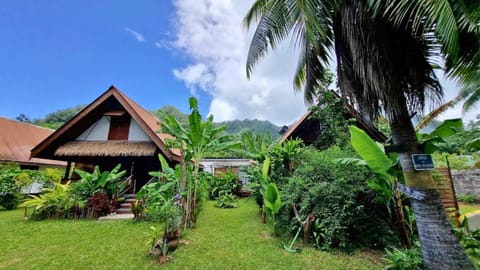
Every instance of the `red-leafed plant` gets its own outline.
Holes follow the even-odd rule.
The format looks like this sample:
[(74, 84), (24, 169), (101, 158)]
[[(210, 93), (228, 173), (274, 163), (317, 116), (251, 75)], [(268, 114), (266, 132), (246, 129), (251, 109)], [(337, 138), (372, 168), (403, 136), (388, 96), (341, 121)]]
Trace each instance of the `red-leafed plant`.
[(96, 219), (102, 216), (106, 215), (114, 210), (114, 208), (111, 203), (109, 198), (106, 194), (102, 193), (98, 193), (87, 199), (89, 200), (88, 201), (88, 207), (89, 215), (94, 218)]

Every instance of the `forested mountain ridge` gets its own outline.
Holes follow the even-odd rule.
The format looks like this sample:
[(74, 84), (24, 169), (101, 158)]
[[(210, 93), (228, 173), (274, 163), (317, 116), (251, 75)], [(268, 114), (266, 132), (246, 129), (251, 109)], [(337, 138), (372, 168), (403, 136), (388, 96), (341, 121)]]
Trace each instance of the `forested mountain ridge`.
[[(275, 139), (279, 137), (279, 133), (280, 127), (277, 126), (266, 120), (248, 119), (236, 120), (220, 122), (216, 122), (216, 126), (227, 125), (226, 133), (231, 134), (237, 134), (242, 132), (261, 133), (267, 133), (271, 134), (272, 138)], [(16, 117), (16, 120), (30, 123), (52, 129), (57, 129), (69, 120), (84, 108), (87, 105), (79, 105), (74, 107), (59, 110), (48, 114), (43, 118), (35, 119), (31, 119), (23, 113)], [(168, 105), (149, 112), (160, 119), (163, 112), (173, 115), (179, 122), (185, 126), (188, 126), (188, 115), (182, 112), (173, 106)]]
[(219, 126), (223, 124), (227, 126), (226, 132), (230, 134), (237, 134), (242, 132), (257, 133), (269, 133), (272, 137), (272, 139), (276, 139), (280, 137), (279, 130), (280, 132), (281, 127), (279, 127), (266, 120), (250, 119), (245, 119), (243, 120), (236, 120), (220, 122), (215, 123)]

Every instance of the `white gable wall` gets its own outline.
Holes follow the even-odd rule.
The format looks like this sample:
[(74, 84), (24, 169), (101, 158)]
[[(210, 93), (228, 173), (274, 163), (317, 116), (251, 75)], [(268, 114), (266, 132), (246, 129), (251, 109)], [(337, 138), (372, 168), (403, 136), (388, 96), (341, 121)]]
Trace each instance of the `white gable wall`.
[(129, 133), (128, 138), (129, 141), (151, 141), (149, 137), (138, 124), (133, 118), (130, 121)]
[(108, 139), (108, 135), (110, 124), (110, 117), (106, 116), (104, 116), (101, 118), (90, 127), (83, 132), (76, 140), (79, 141), (103, 141)]
[[(108, 136), (110, 125), (110, 116), (103, 116), (91, 126), (82, 133), (76, 140), (79, 141), (104, 141), (108, 140)], [(128, 139), (130, 141), (151, 141), (147, 134), (146, 134), (134, 119), (130, 119), (130, 123)]]

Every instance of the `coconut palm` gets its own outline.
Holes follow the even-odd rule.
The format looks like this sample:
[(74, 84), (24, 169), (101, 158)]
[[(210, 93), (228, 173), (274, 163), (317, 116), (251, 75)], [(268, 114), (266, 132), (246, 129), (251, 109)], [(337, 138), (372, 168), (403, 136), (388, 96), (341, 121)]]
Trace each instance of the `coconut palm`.
[[(430, 269), (474, 269), (455, 237), (442, 206), (431, 173), (424, 171), (415, 171), (410, 154), (422, 152), (409, 116), (412, 112), (422, 110), (426, 99), (440, 100), (442, 89), (432, 69), (432, 59), (438, 59), (444, 54), (449, 74), (464, 74), (463, 80), (468, 80), (468, 72), (478, 53), (467, 53), (468, 49), (461, 50), (460, 34), (476, 33), (474, 28), (464, 17), (458, 15), (461, 1), (454, 1), (455, 15), (451, 21), (448, 11), (451, 6), (449, 1), (421, 1), (425, 6), (417, 4), (417, 0), (385, 0), (337, 0), (257, 0), (245, 17), (245, 24), (248, 28), (256, 18), (258, 22), (247, 57), (247, 77), (251, 73), (254, 65), (270, 48), (274, 48), (292, 32), (301, 48), (301, 56), (294, 81), (297, 88), (303, 82), (306, 98), (313, 94), (327, 68), (329, 50), (333, 50), (336, 56), (338, 85), (341, 91), (362, 113), (370, 123), (382, 112), (387, 116), (391, 129), (393, 143), (397, 146), (399, 158), (408, 189), (422, 195), (411, 200), (416, 217), (425, 265)], [(427, 5), (431, 2), (442, 2), (444, 6)], [(457, 26), (452, 29), (451, 24)]]

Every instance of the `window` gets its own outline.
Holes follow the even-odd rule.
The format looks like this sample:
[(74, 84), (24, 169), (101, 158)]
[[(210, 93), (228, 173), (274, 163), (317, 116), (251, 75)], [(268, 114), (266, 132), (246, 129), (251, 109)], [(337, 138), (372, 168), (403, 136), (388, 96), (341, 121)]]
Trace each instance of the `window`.
[(128, 140), (128, 137), (130, 125), (130, 116), (128, 115), (123, 115), (121, 116), (111, 116), (110, 123), (109, 133), (108, 136), (108, 140)]

